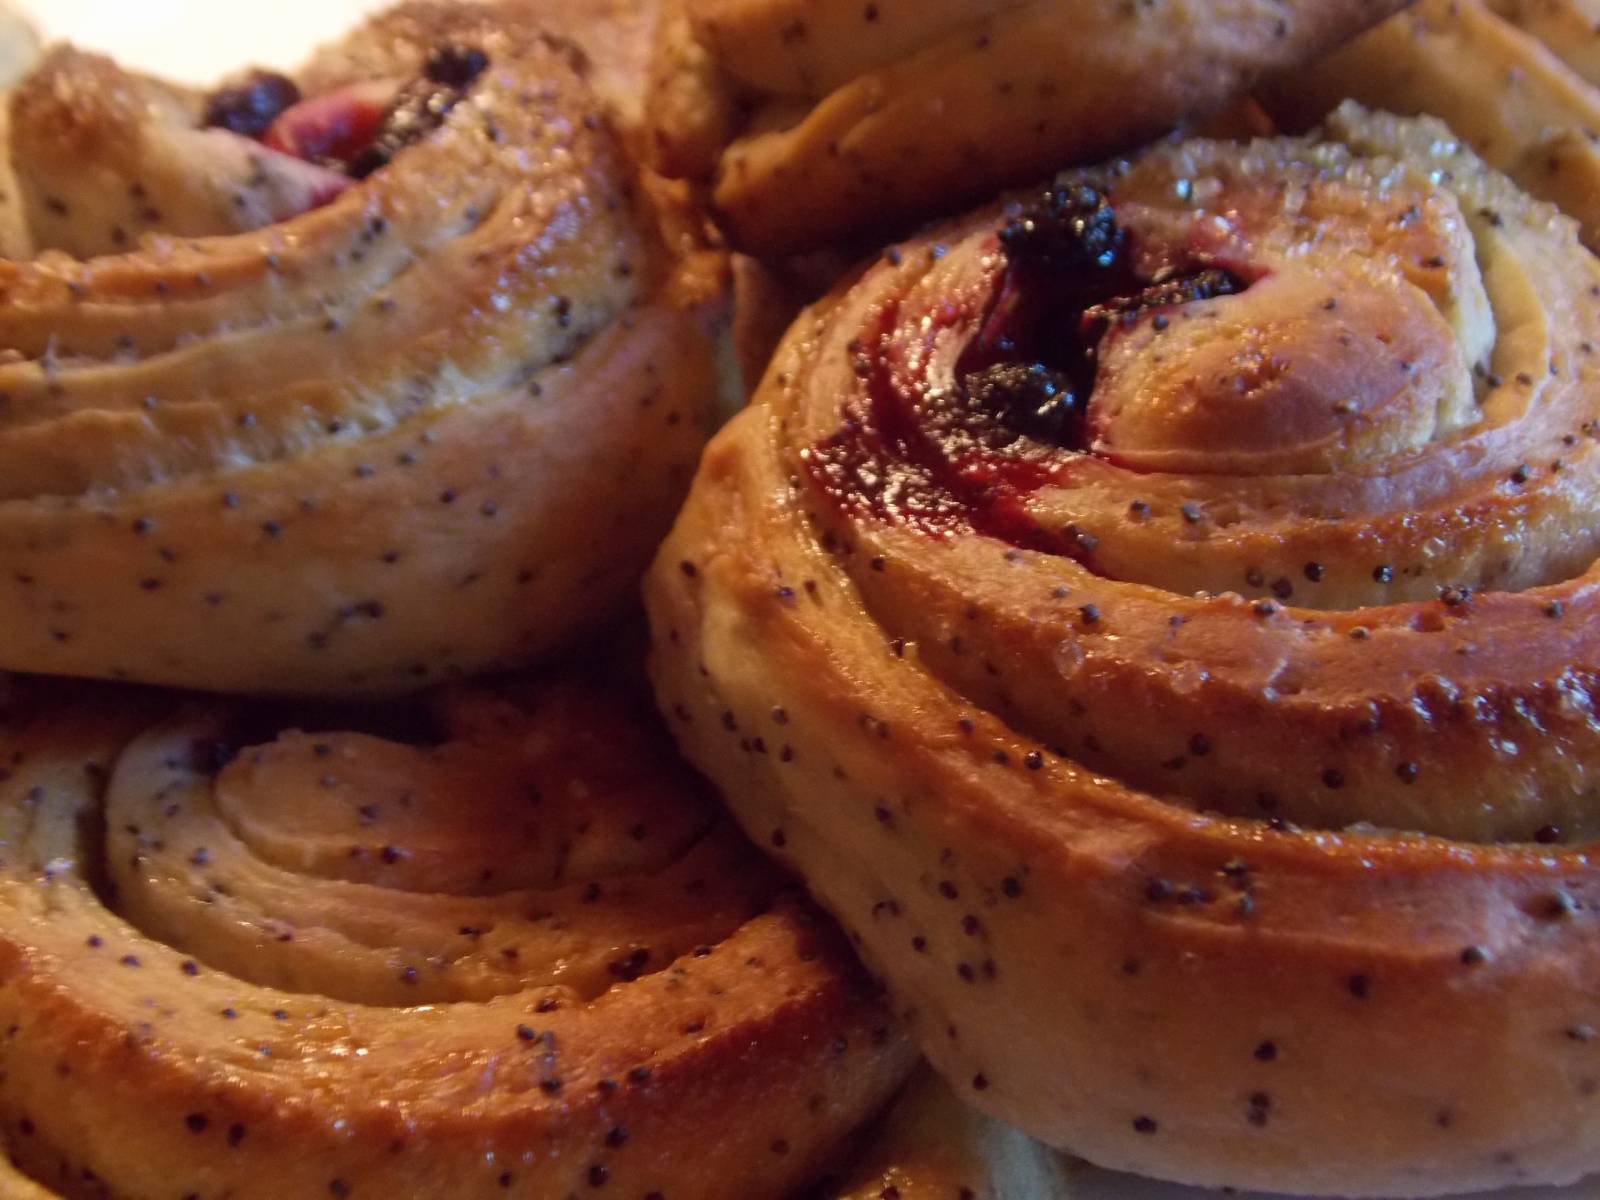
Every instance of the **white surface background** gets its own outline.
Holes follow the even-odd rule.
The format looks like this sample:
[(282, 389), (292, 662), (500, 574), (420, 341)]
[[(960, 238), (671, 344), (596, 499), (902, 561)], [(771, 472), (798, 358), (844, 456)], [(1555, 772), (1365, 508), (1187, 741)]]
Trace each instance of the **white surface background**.
[(111, 52), (127, 64), (191, 82), (207, 82), (237, 67), (251, 64), (286, 66), (295, 64), (311, 46), (339, 35), (360, 15), (383, 6), (385, 0), (11, 0), (32, 17), (49, 39), (68, 38), (79, 44)]
[[(338, 36), (361, 15), (385, 6), (388, 0), (10, 0), (32, 16), (48, 39), (62, 38), (114, 54), (126, 64), (190, 82), (205, 83), (245, 65), (292, 66), (314, 45)], [(1213, 1200), (1213, 1194), (1088, 1169), (1074, 1173), (1079, 1200)], [(1600, 1200), (1600, 1179), (1569, 1189), (1526, 1189), (1504, 1192), (1489, 1200)]]

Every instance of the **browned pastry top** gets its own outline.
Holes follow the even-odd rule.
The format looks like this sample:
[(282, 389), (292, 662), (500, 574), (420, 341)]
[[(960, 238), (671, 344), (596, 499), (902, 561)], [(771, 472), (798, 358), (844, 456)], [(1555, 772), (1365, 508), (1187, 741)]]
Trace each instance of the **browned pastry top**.
[(0, 1124), (20, 1166), (69, 1197), (184, 1195), (466, 1197), (608, 1194), (781, 1199), (820, 1172), (905, 1075), (911, 1057), (832, 931), (733, 829), (627, 700), (569, 680), (446, 693), (407, 711), (365, 709), (366, 732), (339, 712), (222, 709), (137, 693), (21, 684), (9, 698), (0, 739), (9, 767), (0, 792), (0, 1019), (11, 1032), (0, 1051)]
[(1403, 0), (1168, 0), (1131, 4), (1116, 0), (911, 0), (680, 0), (666, 9), (649, 108), (657, 163), (668, 173), (710, 180), (718, 217), (740, 247), (762, 254), (811, 249), (866, 230), (893, 232), (1046, 174), (1061, 165), (1124, 149), (1243, 92), (1259, 74), (1309, 59), (1401, 7)]
[(1335, 1194), (1424, 1194), (1575, 1177), (1596, 1169), (1596, 946), (1592, 928), (1600, 616), (1594, 576), (1600, 406), (1600, 268), (1567, 218), (1521, 194), (1438, 125), (1348, 109), (1313, 139), (1164, 145), (898, 243), (805, 314), (786, 337), (752, 407), (719, 436), (649, 580), (658, 688), (680, 740), (757, 837), (782, 832), (783, 854), (854, 934), (937, 1067), (976, 1104), (1096, 1163), (1194, 1183)]
[(1294, 129), (1310, 124), (1346, 98), (1405, 114), (1427, 113), (1445, 120), (1488, 164), (1506, 172), (1531, 194), (1557, 204), (1576, 219), (1588, 247), (1600, 247), (1600, 150), (1594, 139), (1600, 124), (1600, 12), (1590, 0), (1422, 0), (1327, 58), (1266, 82), (1262, 95), (1274, 116)]
[[(847, 561), (865, 603), (960, 691), (991, 703), (1037, 736), (1153, 789), (1241, 813), (1271, 812), (1328, 826), (1364, 821), (1473, 839), (1529, 837), (1547, 823), (1586, 832), (1592, 742), (1578, 678), (1559, 694), (1542, 687), (1580, 657), (1592, 595), (1584, 573), (1595, 558), (1592, 348), (1600, 333), (1589, 291), (1600, 275), (1548, 211), (1528, 205), (1497, 181), (1452, 162), (1458, 190), (1437, 187), (1393, 159), (1366, 159), (1341, 146), (1267, 142), (1243, 149), (1207, 142), (1154, 151), (1106, 186), (1134, 280), (1174, 277), (1172, 302), (1119, 314), (1098, 344), (1095, 371), (1066, 453), (1042, 444), (983, 404), (974, 339), (1015, 337), (1050, 287), (1007, 265), (993, 209), (939, 235), (939, 256), (904, 252), (873, 267), (825, 318), (838, 347), (806, 346), (808, 371), (789, 373), (798, 468), (831, 498), (855, 552)], [(1159, 698), (1165, 716), (1213, 752), (1189, 756), (1162, 731), (1110, 717), (1119, 707)], [(1305, 732), (1378, 725), (1311, 763), (1300, 756)], [(1205, 270), (1229, 276), (1236, 292), (1184, 303), (1189, 278)], [(881, 424), (899, 404), (928, 429), (910, 448)], [(1382, 131), (1424, 154), (1434, 130), (1386, 125)], [(1006, 660), (1027, 683), (996, 683), (988, 667)], [(1500, 724), (1519, 710), (1533, 723), (1521, 736)], [(960, 614), (975, 603), (987, 614), (975, 629)], [(1461, 706), (1482, 706), (1483, 720), (1455, 720)], [(1019, 591), (1018, 564), (1041, 578)]]
[[(720, 261), (671, 244), (567, 48), (531, 22), (481, 7), (419, 3), (380, 16), (306, 72), (308, 98), (281, 119), (316, 134), (365, 112), (422, 105), (438, 118), (386, 124), (400, 131), (365, 179), (282, 154), (276, 125), (264, 145), (219, 128), (194, 129), (182, 97), (76, 51), (58, 50), (13, 97), (15, 152), (38, 243), (99, 255), (0, 262), (0, 564), (12, 585), (1, 599), (4, 667), (252, 691), (391, 691), (466, 672), (525, 661), (615, 607), (656, 539), (699, 448), (712, 356), (707, 327), (720, 285)], [(257, 191), (294, 196), (295, 171), (314, 172), (316, 208), (250, 229), (277, 212)], [(477, 73), (454, 85), (433, 80), (440, 54), (476, 63)], [(246, 231), (219, 229), (210, 180), (232, 180), (222, 202)]]

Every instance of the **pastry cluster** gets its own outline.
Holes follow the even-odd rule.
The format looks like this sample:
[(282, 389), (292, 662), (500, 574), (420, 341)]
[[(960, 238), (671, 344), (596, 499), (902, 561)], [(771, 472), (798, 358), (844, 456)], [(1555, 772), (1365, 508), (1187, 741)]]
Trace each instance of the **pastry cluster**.
[(1181, 1183), (1317, 1195), (1421, 1196), (1573, 1180), (1600, 1169), (1600, 882), (1590, 862), (1600, 750), (1600, 35), (1587, 0), (406, 0), (293, 68), (260, 66), (196, 90), (9, 26), (0, 56), (0, 952), (0, 1193), (29, 1200), (286, 1199), (1047, 1200), (1080, 1192), (1074, 1159)]

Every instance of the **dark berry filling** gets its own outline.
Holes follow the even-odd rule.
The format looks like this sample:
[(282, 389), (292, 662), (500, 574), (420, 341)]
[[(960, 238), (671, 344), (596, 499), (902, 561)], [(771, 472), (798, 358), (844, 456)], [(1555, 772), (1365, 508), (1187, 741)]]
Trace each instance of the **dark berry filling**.
[(1250, 280), (1192, 249), (1177, 246), (1160, 261), (1120, 226), (1109, 200), (1094, 187), (1063, 178), (1013, 215), (997, 233), (1003, 259), (983, 259), (981, 287), (952, 286), (947, 303), (910, 310), (900, 300), (886, 303), (849, 349), (862, 394), (846, 408), (840, 429), (805, 452), (806, 472), (833, 508), (859, 510), (935, 533), (967, 529), (1028, 549), (1073, 557), (1093, 569), (1097, 540), (1071, 528), (1047, 528), (1035, 518), (1029, 499), (1044, 486), (1061, 486), (1090, 461), (1088, 415), (1104, 340), (1151, 311), (1243, 291)]
[(204, 114), (204, 126), (219, 127), (250, 138), (260, 138), (283, 112), (301, 100), (300, 90), (292, 80), (282, 74), (264, 71), (253, 71), (242, 81), (219, 89), (208, 98)]
[(1000, 229), (999, 239), (1011, 263), (1040, 270), (1073, 272), (1114, 271), (1120, 267), (1125, 248), (1125, 235), (1118, 225), (1113, 209), (1098, 190), (1086, 184), (1065, 184), (1060, 180)]
[(980, 408), (995, 413), (1007, 427), (1036, 439), (1061, 444), (1070, 444), (1081, 440), (1083, 406), (1079, 391), (1070, 376), (1043, 363), (999, 362), (965, 375), (963, 383), (966, 392)]
[(1108, 327), (1118, 318), (1135, 317), (1148, 309), (1173, 306), (1239, 293), (1246, 286), (1237, 276), (1221, 268), (1207, 267), (1183, 272), (1171, 267), (1159, 271), (1144, 288), (1136, 293), (1111, 298), (1086, 310), (1086, 316), (1104, 323)]
[(445, 43), (431, 52), (424, 66), (424, 77), (430, 81), (451, 87), (464, 88), (474, 81), (488, 66), (488, 56), (481, 48), (453, 43)]
[(288, 109), (269, 129), (262, 140), (268, 148), (344, 173), (348, 163), (372, 144), (387, 114), (387, 89), (368, 85), (354, 85), (313, 97)]
[(354, 84), (305, 100), (291, 79), (269, 72), (255, 72), (242, 82), (219, 90), (209, 98), (205, 112), (205, 124), (261, 140), (271, 149), (362, 178), (390, 162), (399, 151), (438, 128), (455, 105), (489, 65), (489, 57), (480, 47), (446, 42), (430, 51), (420, 75), (392, 95), (382, 83)]
[(389, 107), (371, 143), (350, 161), (347, 170), (355, 178), (363, 178), (390, 162), (399, 151), (437, 128), (462, 96), (463, 92), (488, 66), (488, 58), (481, 49), (446, 43), (430, 54), (422, 77), (406, 85)]
[(964, 387), (972, 398), (1020, 433), (1072, 449), (1085, 449), (1084, 413), (1094, 385), (1101, 341), (1116, 324), (1133, 322), (1146, 311), (1240, 292), (1245, 282), (1221, 267), (1200, 263), (1167, 265), (1151, 276), (1140, 275), (1131, 262), (1129, 239), (1104, 195), (1085, 183), (1059, 180), (1003, 226), (998, 236), (1008, 264), (996, 301), (959, 367)]

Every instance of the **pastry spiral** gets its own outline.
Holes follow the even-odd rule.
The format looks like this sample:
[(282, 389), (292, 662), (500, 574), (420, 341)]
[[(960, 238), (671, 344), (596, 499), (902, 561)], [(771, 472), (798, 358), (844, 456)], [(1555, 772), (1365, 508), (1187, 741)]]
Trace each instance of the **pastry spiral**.
[[(12, 148), (37, 257), (0, 266), (0, 667), (248, 692), (386, 693), (528, 660), (615, 609), (647, 562), (702, 448), (722, 263), (663, 231), (677, 220), (637, 178), (566, 47), (538, 32), (536, 8), (415, 3), (380, 16), (291, 81), (272, 76), (217, 94), (201, 129), (197, 98), (65, 47), (54, 50), (12, 97)], [(261, 142), (231, 131), (259, 118), (259, 106), (298, 86), (307, 97), (280, 114)]]
[(737, 244), (757, 254), (803, 250), (870, 229), (898, 229), (1035, 178), (1053, 167), (1122, 149), (1239, 94), (1262, 72), (1308, 59), (1398, 9), (1405, 0), (1176, 0), (1133, 4), (1117, 0), (884, 0), (681, 0), (664, 16), (650, 108), (656, 161), (669, 174), (710, 179), (716, 212)]
[(433, 1197), (610, 1195), (779, 1200), (826, 1168), (850, 1131), (873, 1114), (910, 1068), (910, 1052), (832, 930), (735, 830), (673, 756), (665, 738), (628, 703), (591, 685), (561, 679), (536, 685), (468, 686), (351, 728), (344, 713), (201, 707), (147, 695), (30, 683), (8, 698), (0, 745), (7, 767), (0, 798), (0, 1122), (19, 1166), (65, 1196)]
[(1600, 149), (1594, 144), (1600, 118), (1600, 10), (1589, 0), (1424, 0), (1324, 60), (1269, 84), (1264, 92), (1274, 113), (1290, 125), (1311, 123), (1347, 97), (1404, 114), (1428, 113), (1444, 120), (1490, 165), (1507, 172), (1529, 193), (1557, 204), (1579, 221), (1585, 244), (1600, 249)]
[(796, 323), (749, 409), (713, 441), (682, 517), (648, 578), (658, 694), (689, 757), (716, 780), (748, 830), (802, 872), (886, 980), (933, 1063), (976, 1104), (1098, 1164), (1199, 1184), (1352, 1195), (1424, 1194), (1574, 1177), (1600, 1167), (1600, 940), (1593, 935), (1596, 721), (1600, 268), (1563, 217), (1487, 169), (1442, 126), (1345, 107), (1317, 139), (1169, 144), (896, 245)]

